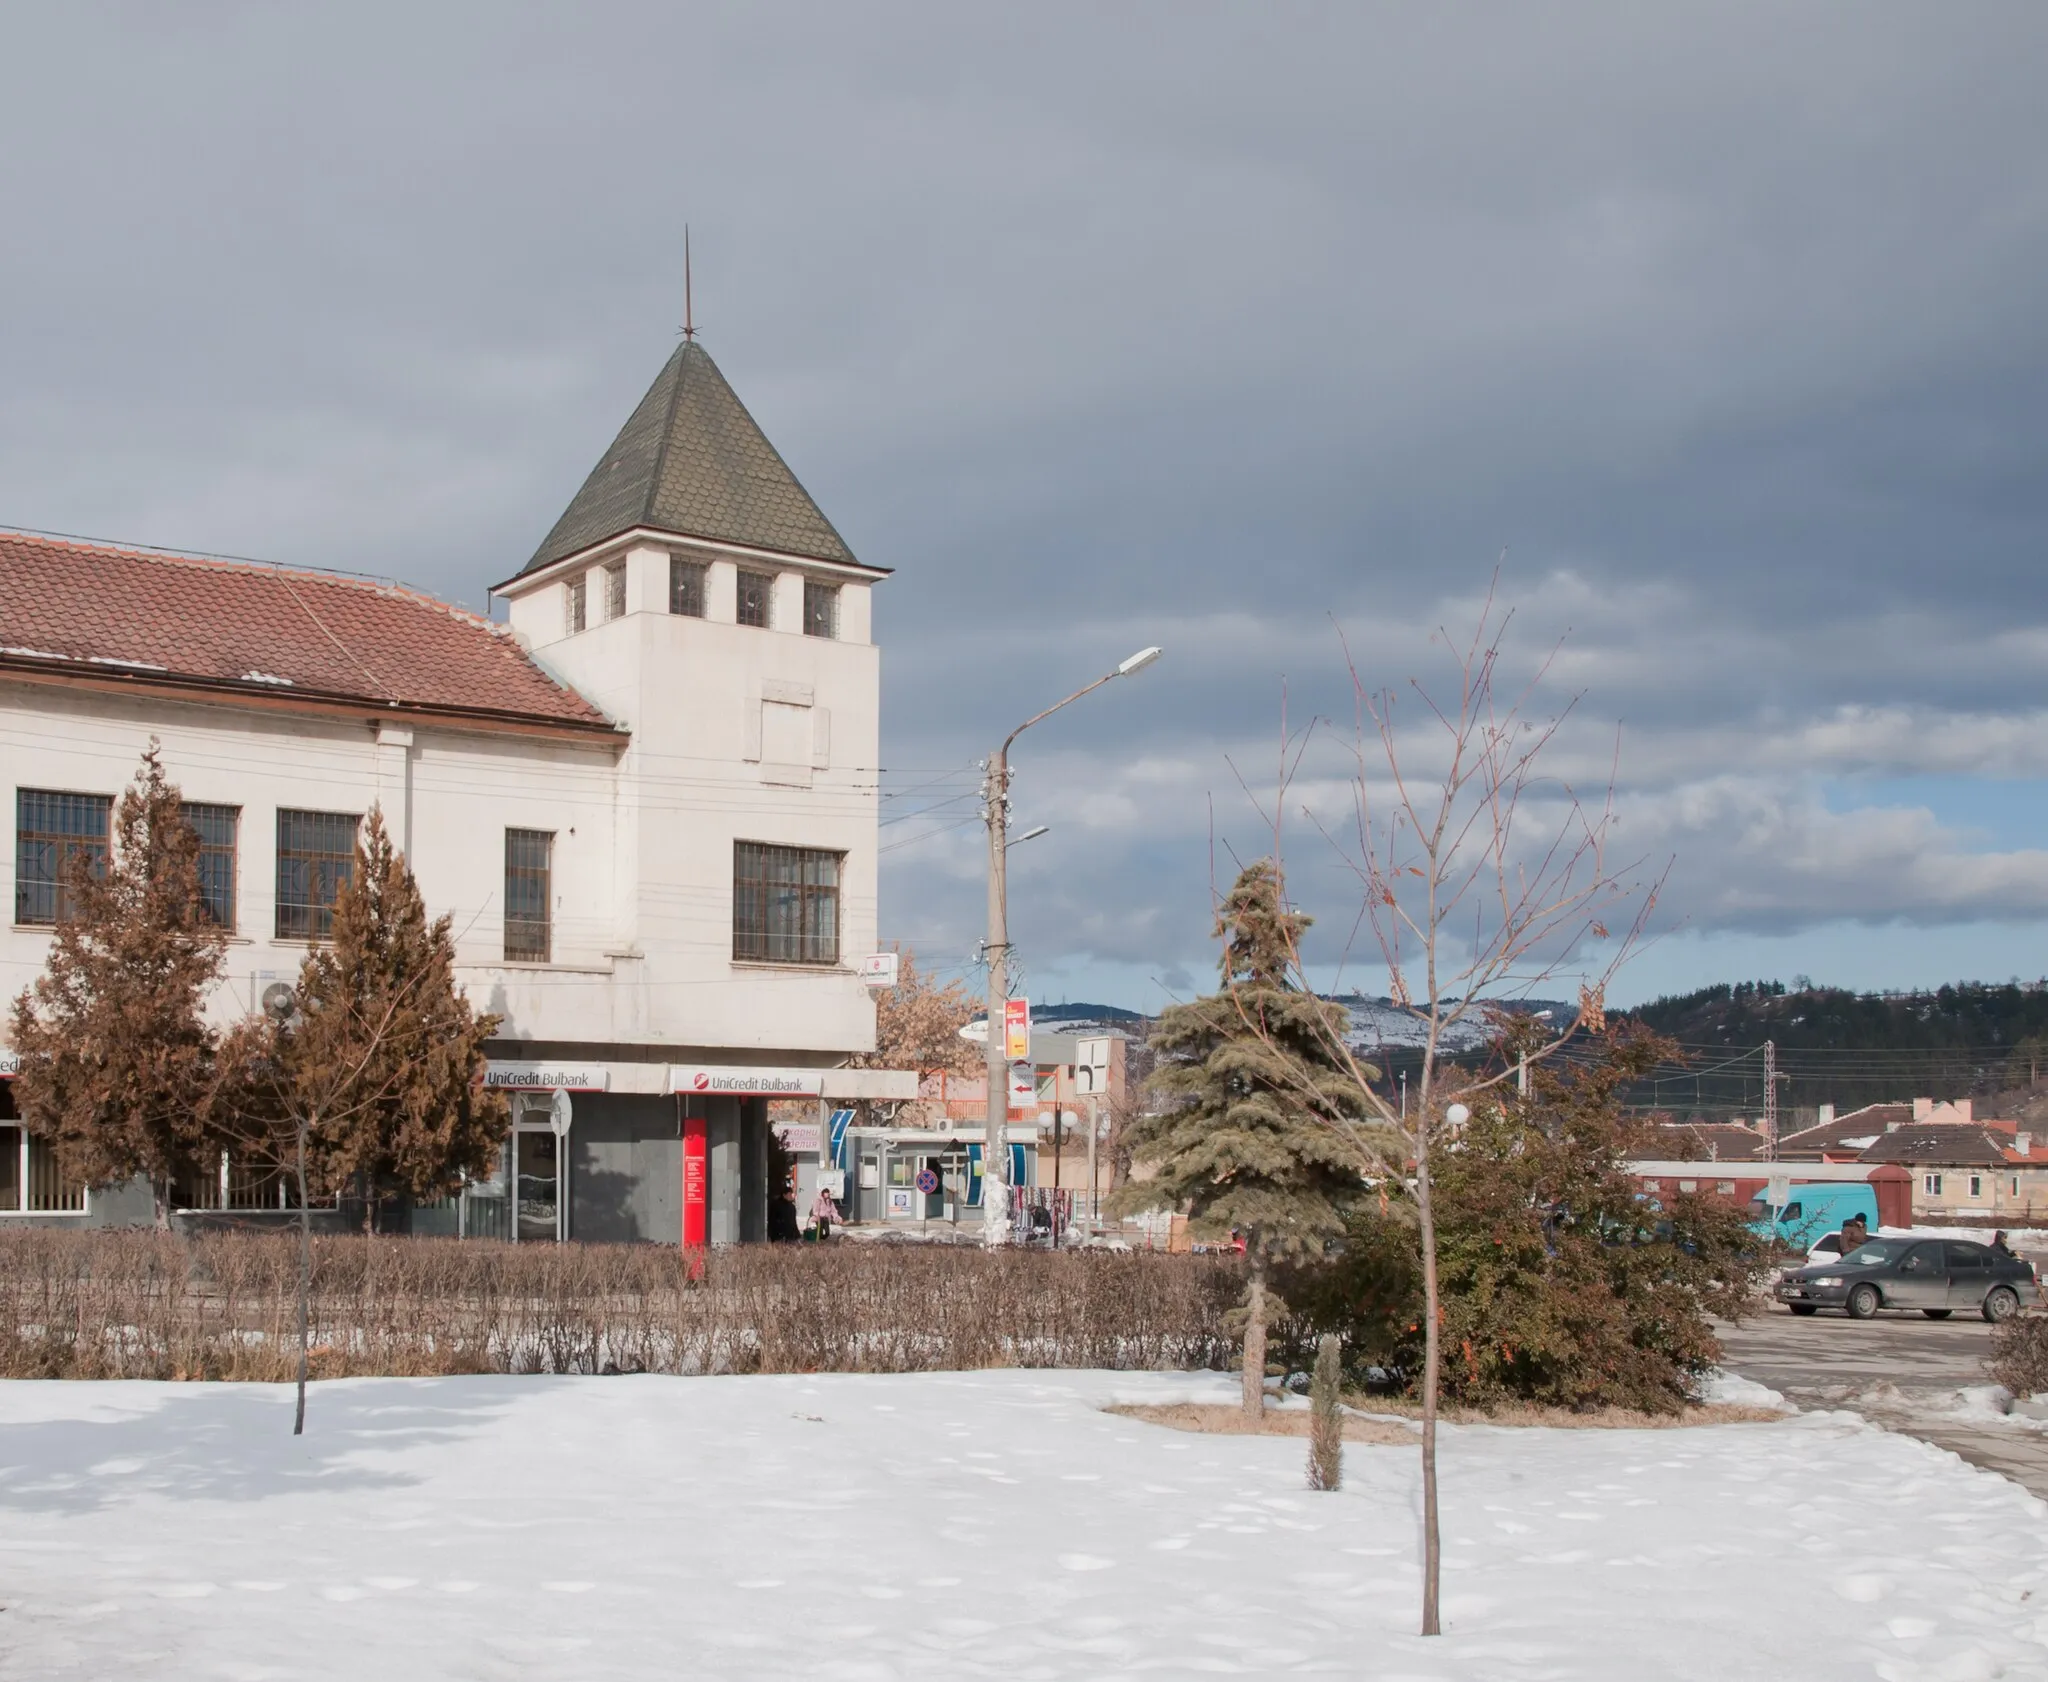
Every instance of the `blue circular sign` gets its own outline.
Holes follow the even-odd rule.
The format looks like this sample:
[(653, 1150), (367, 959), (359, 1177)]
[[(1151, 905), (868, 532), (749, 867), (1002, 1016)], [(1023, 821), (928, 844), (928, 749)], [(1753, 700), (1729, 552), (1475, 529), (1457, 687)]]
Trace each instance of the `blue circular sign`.
[(939, 1190), (940, 1182), (939, 1177), (930, 1167), (919, 1170), (914, 1182), (917, 1190), (926, 1195), (934, 1194)]

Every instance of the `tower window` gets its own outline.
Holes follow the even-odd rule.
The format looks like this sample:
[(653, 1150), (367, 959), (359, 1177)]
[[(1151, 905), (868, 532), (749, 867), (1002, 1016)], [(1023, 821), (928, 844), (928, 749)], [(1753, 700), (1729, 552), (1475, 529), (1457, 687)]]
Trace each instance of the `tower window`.
[(626, 611), (626, 564), (623, 559), (609, 564), (604, 568), (606, 615), (608, 620), (623, 617)]
[(708, 568), (706, 564), (677, 557), (670, 557), (670, 610), (672, 614), (701, 618), (705, 617)]
[(587, 623), (587, 575), (579, 574), (566, 585), (565, 622), (567, 631), (573, 633), (585, 630)]
[(805, 618), (804, 629), (806, 635), (836, 640), (838, 630), (839, 586), (807, 581), (804, 587)]
[(737, 622), (742, 625), (771, 629), (774, 575), (741, 570), (737, 579)]

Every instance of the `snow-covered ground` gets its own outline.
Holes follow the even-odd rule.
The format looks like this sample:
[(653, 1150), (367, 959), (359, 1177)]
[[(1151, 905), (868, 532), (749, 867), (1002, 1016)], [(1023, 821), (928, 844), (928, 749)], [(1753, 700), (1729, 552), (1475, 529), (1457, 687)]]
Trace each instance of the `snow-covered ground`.
[(1011, 1371), (880, 1377), (357, 1380), (315, 1387), (308, 1438), (289, 1437), (289, 1392), (254, 1385), (0, 1384), (0, 1676), (28, 1678), (798, 1678), (996, 1677), (1034, 1680), (1296, 1674), (1481, 1682), (1602, 1682), (1733, 1677), (1818, 1682), (2048, 1678), (2048, 1505), (1935, 1449), (1834, 1413), (1770, 1424), (1659, 1431), (1445, 1430), (1445, 1638), (1416, 1638), (1417, 1467), (1412, 1449), (1350, 1446), (1341, 1494), (1307, 1492), (1299, 1439), (1185, 1435), (1100, 1412), (1110, 1400), (1228, 1400), (1235, 1381), (1213, 1376)]

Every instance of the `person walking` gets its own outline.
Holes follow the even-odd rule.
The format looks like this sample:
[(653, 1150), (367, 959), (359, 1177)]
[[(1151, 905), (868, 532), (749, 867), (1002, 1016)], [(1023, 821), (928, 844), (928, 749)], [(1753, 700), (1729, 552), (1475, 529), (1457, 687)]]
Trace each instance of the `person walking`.
[(822, 1241), (828, 1238), (832, 1224), (840, 1219), (840, 1211), (828, 1185), (820, 1184), (810, 1212), (817, 1239)]

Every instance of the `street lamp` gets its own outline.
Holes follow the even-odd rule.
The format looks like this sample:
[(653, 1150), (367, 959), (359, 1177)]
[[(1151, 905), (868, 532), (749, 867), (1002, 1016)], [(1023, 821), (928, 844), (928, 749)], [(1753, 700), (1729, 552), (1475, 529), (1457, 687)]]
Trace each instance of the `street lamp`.
[[(1118, 677), (1134, 675), (1160, 658), (1161, 648), (1152, 645), (1129, 656), (1114, 669), (1012, 729), (989, 761), (983, 790), (989, 847), (987, 959), (988, 967), (985, 1064), (988, 1087), (982, 1186), (985, 1244), (1000, 1245), (1009, 1219), (1009, 1164), (1005, 1138), (1008, 1104), (1005, 1014), (1008, 998), (1006, 853), (1011, 843), (1007, 833), (1010, 748), (1025, 730)], [(1043, 828), (1016, 839), (1027, 839)]]
[(1021, 834), (1006, 840), (1005, 844), (1006, 848), (1016, 846), (1037, 838), (1049, 833), (1049, 825), (1037, 825)]

